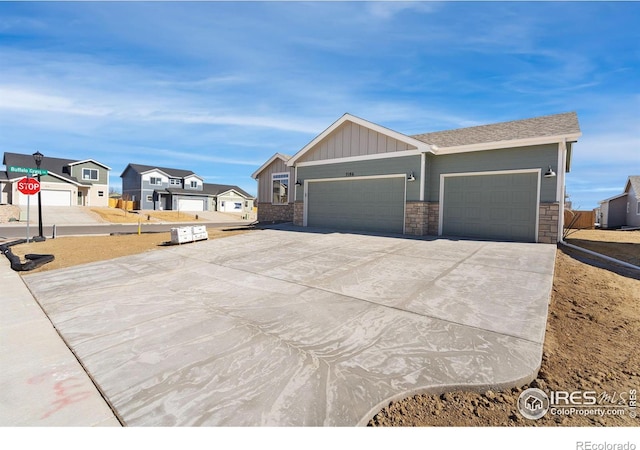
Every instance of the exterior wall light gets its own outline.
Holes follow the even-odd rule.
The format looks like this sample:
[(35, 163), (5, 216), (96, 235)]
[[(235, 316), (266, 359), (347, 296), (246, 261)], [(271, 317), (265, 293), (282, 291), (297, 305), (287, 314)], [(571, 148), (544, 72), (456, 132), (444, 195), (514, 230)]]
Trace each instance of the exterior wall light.
[(408, 182), (412, 182), (416, 180), (416, 179), (413, 172), (412, 172), (407, 176), (407, 180)]
[(545, 172), (544, 177), (547, 178), (555, 177), (556, 175), (556, 174), (552, 169), (550, 165), (549, 164), (548, 170)]

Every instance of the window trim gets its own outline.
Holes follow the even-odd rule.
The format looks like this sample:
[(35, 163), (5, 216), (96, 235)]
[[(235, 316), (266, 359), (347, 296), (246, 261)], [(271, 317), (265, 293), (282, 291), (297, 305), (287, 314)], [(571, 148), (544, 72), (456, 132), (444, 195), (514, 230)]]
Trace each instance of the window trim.
[[(290, 203), (290, 181), (291, 177), (289, 172), (279, 172), (275, 173), (272, 173), (271, 178), (270, 190), (271, 192), (271, 205), (286, 205)], [(287, 183), (287, 197), (286, 202), (276, 202), (274, 198), (274, 194), (273, 185), (275, 180), (280, 179), (285, 179), (286, 177)]]
[[(84, 180), (97, 181), (99, 178), (99, 173), (98, 169), (84, 168), (82, 170), (82, 179)], [(95, 173), (95, 178), (92, 177), (93, 173)]]
[[(162, 178), (160, 177), (154, 176), (150, 176), (149, 179), (149, 184), (155, 186), (162, 185)], [(157, 183), (152, 182), (157, 179)]]
[(146, 201), (149, 202), (153, 202), (153, 195), (147, 195), (146, 197)]
[(636, 215), (640, 215), (640, 200), (638, 200), (637, 203), (636, 211)]
[(196, 180), (191, 180), (190, 183), (190, 188), (195, 189), (197, 189), (198, 185), (198, 181)]

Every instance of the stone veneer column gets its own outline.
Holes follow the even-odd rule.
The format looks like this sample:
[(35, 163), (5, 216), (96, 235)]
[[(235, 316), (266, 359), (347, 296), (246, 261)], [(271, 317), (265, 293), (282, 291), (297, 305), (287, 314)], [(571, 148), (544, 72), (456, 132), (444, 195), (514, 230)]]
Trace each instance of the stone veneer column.
[(559, 203), (555, 202), (556, 203), (541, 203), (539, 209), (538, 243), (543, 243), (556, 244), (559, 239), (558, 233), (559, 211)]
[(439, 202), (428, 203), (428, 212), (427, 235), (438, 236), (439, 220)]
[(294, 203), (293, 212), (293, 221), (294, 225), (301, 226), (303, 226), (303, 222), (304, 204), (302, 201), (297, 201)]
[(405, 217), (405, 234), (416, 235), (421, 236), (427, 234), (428, 208), (428, 203), (417, 201), (406, 202)]

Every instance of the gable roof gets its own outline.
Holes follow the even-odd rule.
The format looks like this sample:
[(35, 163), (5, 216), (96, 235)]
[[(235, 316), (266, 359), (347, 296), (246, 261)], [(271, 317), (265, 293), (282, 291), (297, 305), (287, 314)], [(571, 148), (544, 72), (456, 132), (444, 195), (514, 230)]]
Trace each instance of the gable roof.
[(294, 166), (295, 162), (314, 147), (325, 138), (347, 121), (349, 121), (370, 129), (415, 147), (417, 152), (434, 152), (428, 142), (421, 141), (415, 138), (395, 131), (352, 115), (348, 113), (346, 113), (326, 129), (288, 160), (287, 166)]
[(274, 161), (277, 159), (279, 159), (286, 163), (286, 162), (290, 160), (291, 156), (280, 153), (275, 153), (274, 155), (261, 166), (252, 174), (252, 178), (256, 179), (258, 175)]
[(208, 183), (203, 183), (203, 191), (212, 195), (217, 195), (233, 190), (247, 198), (255, 198), (242, 189), (235, 185), (212, 184)]
[[(63, 158), (44, 157), (41, 163), (41, 169), (47, 170), (51, 176), (77, 184), (83, 184), (90, 185), (93, 183), (80, 180), (69, 175), (68, 167), (79, 163), (91, 161), (109, 170), (110, 168), (94, 160), (77, 161)], [(3, 163), (7, 167), (6, 175), (7, 179), (14, 179), (24, 177), (25, 173), (12, 172), (7, 169), (12, 166), (20, 167), (35, 168), (35, 162), (32, 155), (4, 152)]]
[(640, 175), (635, 175), (637, 176), (629, 176), (626, 184), (624, 192), (627, 193), (629, 192), (629, 188), (632, 187), (636, 195), (640, 198)]
[(412, 136), (416, 139), (436, 146), (436, 153), (441, 149), (446, 148), (450, 149), (471, 146), (481, 146), (486, 143), (495, 148), (497, 143), (504, 143), (516, 141), (532, 141), (532, 146), (534, 141), (547, 142), (556, 142), (563, 137), (569, 141), (576, 140), (581, 134), (576, 112), (565, 113), (512, 121), (479, 126), (420, 134)]
[(170, 168), (166, 168), (155, 166), (145, 165), (139, 164), (129, 163), (121, 175), (121, 177), (130, 168), (140, 174), (155, 170), (158, 170), (162, 172), (171, 177), (178, 178), (184, 178), (191, 175), (196, 175), (193, 171), (187, 170)]

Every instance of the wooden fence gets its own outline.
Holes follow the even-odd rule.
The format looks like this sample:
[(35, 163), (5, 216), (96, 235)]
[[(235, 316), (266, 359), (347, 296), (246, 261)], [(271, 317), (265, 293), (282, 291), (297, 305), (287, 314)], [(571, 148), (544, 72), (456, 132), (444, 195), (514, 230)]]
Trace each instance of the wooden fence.
[(564, 224), (565, 228), (570, 227), (574, 229), (593, 229), (595, 221), (595, 212), (592, 210), (587, 211), (565, 210), (564, 215)]

